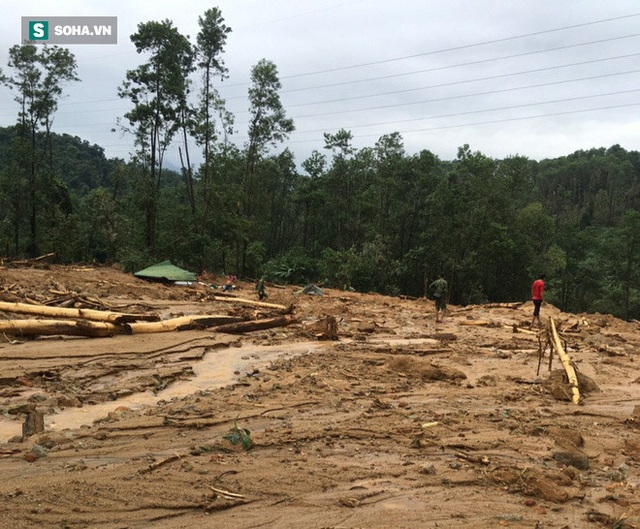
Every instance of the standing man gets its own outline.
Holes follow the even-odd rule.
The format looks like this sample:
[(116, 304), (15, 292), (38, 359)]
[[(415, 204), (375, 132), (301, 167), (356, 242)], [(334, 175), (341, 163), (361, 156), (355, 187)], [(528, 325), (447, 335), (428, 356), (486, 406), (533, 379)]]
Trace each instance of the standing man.
[(540, 320), (540, 310), (543, 300), (543, 296), (545, 284), (544, 282), (545, 274), (541, 274), (538, 279), (535, 280), (532, 285), (532, 299), (534, 306), (533, 319), (532, 317), (531, 328), (537, 322), (539, 328), (542, 327)]
[(436, 315), (436, 323), (443, 322), (446, 314), (446, 300), (448, 289), (448, 285), (442, 274), (439, 274), (438, 278), (429, 286), (429, 291), (435, 301)]
[(267, 297), (265, 286), (265, 276), (262, 276), (259, 280), (256, 285), (256, 290), (258, 294), (259, 300), (261, 301)]

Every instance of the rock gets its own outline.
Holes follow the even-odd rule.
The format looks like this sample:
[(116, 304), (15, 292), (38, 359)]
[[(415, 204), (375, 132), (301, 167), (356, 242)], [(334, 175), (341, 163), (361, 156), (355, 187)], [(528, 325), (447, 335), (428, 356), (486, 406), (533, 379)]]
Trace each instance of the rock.
[(577, 452), (556, 452), (552, 454), (553, 459), (557, 461), (558, 463), (576, 468), (580, 470), (588, 470), (590, 465), (589, 464), (589, 460), (587, 456), (581, 453)]

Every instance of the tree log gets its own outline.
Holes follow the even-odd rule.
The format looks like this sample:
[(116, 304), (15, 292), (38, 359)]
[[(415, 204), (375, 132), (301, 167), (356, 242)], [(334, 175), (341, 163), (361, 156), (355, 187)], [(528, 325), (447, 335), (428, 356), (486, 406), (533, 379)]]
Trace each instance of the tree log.
[(52, 307), (44, 305), (33, 305), (21, 303), (0, 302), (0, 311), (5, 312), (27, 314), (31, 314), (56, 318), (76, 318), (86, 320), (118, 324), (139, 321), (159, 321), (159, 316), (151, 314), (142, 315), (122, 313), (89, 309), (78, 309), (72, 308)]
[(44, 424), (44, 413), (40, 411), (35, 411), (28, 413), (22, 426), (22, 437), (26, 439), (28, 437), (35, 434), (44, 432), (45, 429)]
[(242, 298), (237, 298), (225, 297), (214, 295), (213, 298), (216, 301), (235, 303), (239, 303), (263, 308), (268, 308), (282, 311), (286, 314), (290, 313), (293, 309), (293, 305), (286, 306), (278, 304), (263, 302)]
[(215, 331), (217, 332), (235, 334), (239, 334), (259, 330), (263, 330), (276, 327), (282, 327), (297, 323), (297, 319), (285, 316), (280, 316), (280, 317), (258, 320), (254, 320), (238, 323), (216, 326)]
[(185, 316), (157, 322), (149, 322), (133, 323), (129, 325), (133, 334), (140, 334), (165, 332), (204, 329), (210, 327), (237, 324), (244, 321), (244, 318), (222, 315), (209, 315), (207, 316)]
[(553, 318), (550, 318), (551, 337), (553, 345), (559, 356), (566, 371), (572, 394), (572, 400), (575, 404), (579, 404), (581, 400), (579, 389), (578, 379), (572, 364), (568, 356), (564, 350), (554, 322)]
[(128, 326), (119, 326), (112, 323), (104, 322), (96, 322), (81, 320), (77, 321), (65, 320), (14, 320), (0, 322), (0, 333), (25, 336), (48, 336), (61, 334), (65, 335), (95, 337), (104, 337), (111, 336), (115, 334), (132, 334)]
[(284, 316), (260, 320), (246, 321), (242, 318), (224, 315), (196, 315), (185, 316), (157, 322), (122, 323), (118, 324), (107, 322), (96, 322), (84, 320), (22, 320), (0, 321), (0, 333), (25, 336), (40, 336), (63, 335), (95, 337), (106, 337), (118, 334), (143, 334), (203, 329), (214, 327), (217, 332), (237, 334), (246, 332), (290, 325), (297, 322), (295, 318)]

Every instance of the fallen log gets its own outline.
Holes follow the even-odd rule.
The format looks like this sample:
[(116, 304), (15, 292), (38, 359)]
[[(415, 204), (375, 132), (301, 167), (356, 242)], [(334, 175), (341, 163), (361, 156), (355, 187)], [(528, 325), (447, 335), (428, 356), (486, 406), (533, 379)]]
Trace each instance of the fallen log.
[(16, 302), (0, 302), (0, 311), (13, 313), (28, 314), (58, 318), (74, 318), (100, 322), (105, 322), (117, 324), (139, 321), (159, 321), (159, 316), (151, 314), (134, 314), (95, 310), (93, 309), (81, 309), (58, 307), (52, 307), (44, 305), (34, 305)]
[(116, 324), (108, 322), (96, 322), (85, 320), (16, 320), (0, 322), (0, 333), (25, 336), (39, 336), (64, 335), (94, 337), (107, 337), (119, 334), (142, 334), (204, 329), (222, 325), (237, 324), (244, 321), (244, 318), (222, 315), (207, 315), (205, 316), (185, 316), (157, 322), (142, 322), (126, 324)]
[(131, 334), (131, 330), (127, 330), (126, 326), (121, 326), (106, 322), (95, 322), (83, 320), (76, 321), (68, 320), (15, 320), (0, 322), (0, 333), (24, 336), (41, 336), (64, 335), (94, 337), (107, 337), (116, 334)]
[(522, 306), (525, 302), (504, 302), (500, 303), (489, 303), (477, 305), (470, 305), (454, 310), (454, 312), (465, 312), (480, 309), (480, 310), (484, 309), (499, 308), (516, 309)]
[(0, 322), (0, 333), (24, 336), (42, 336), (63, 335), (93, 337), (106, 337), (125, 334), (143, 334), (205, 329), (214, 327), (217, 332), (236, 334), (285, 326), (298, 322), (295, 318), (284, 316), (259, 320), (246, 321), (242, 318), (224, 315), (200, 315), (198, 316), (185, 316), (157, 322), (148, 322), (126, 323), (97, 322), (85, 320), (53, 320), (49, 319), (35, 320), (12, 320)]
[(268, 318), (260, 320), (254, 320), (231, 324), (216, 326), (215, 331), (217, 332), (235, 334), (239, 334), (252, 331), (270, 329), (270, 328), (287, 326), (298, 322), (299, 321), (295, 318), (283, 316), (272, 318)]
[(234, 324), (245, 321), (243, 318), (223, 315), (209, 315), (207, 316), (185, 316), (157, 322), (146, 322), (132, 323), (128, 325), (133, 334), (141, 334), (166, 332), (204, 329), (212, 327)]
[(252, 306), (264, 308), (268, 308), (282, 311), (286, 314), (290, 313), (293, 309), (293, 305), (288, 306), (277, 304), (257, 301), (243, 298), (239, 298), (223, 297), (218, 295), (214, 295), (213, 298), (214, 301), (219, 301), (233, 303), (239, 303)]
[(29, 265), (34, 264), (47, 259), (54, 257), (56, 257), (56, 253), (48, 253), (34, 258), (10, 261), (7, 261), (7, 264), (20, 266), (23, 265)]
[(572, 397), (571, 401), (578, 405), (581, 400), (579, 389), (578, 379), (574, 368), (570, 360), (563, 347), (554, 322), (553, 318), (550, 318), (551, 338), (553, 345), (559, 356), (565, 369), (571, 389)]

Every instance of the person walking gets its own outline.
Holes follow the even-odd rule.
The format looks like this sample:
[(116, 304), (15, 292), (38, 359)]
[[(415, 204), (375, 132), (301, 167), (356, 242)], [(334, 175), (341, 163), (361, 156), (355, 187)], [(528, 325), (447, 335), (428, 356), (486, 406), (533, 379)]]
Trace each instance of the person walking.
[(533, 317), (531, 323), (532, 329), (536, 322), (539, 328), (543, 327), (542, 326), (540, 320), (540, 309), (543, 301), (545, 284), (544, 282), (545, 278), (545, 274), (541, 274), (538, 279), (533, 282), (531, 290), (532, 292), (532, 299), (534, 306)]
[(428, 287), (432, 297), (435, 301), (436, 317), (436, 323), (444, 322), (447, 307), (446, 306), (446, 300), (448, 289), (448, 284), (441, 273), (436, 280)]

